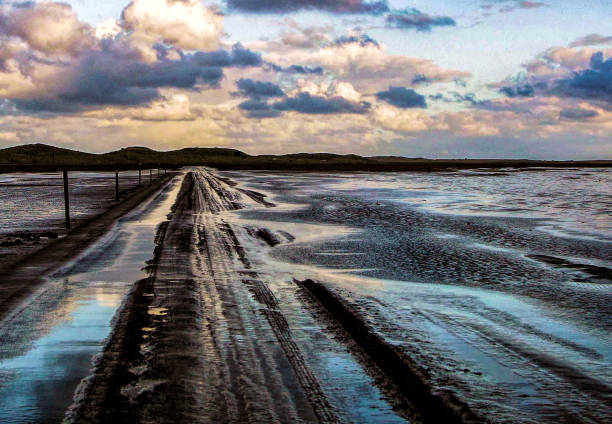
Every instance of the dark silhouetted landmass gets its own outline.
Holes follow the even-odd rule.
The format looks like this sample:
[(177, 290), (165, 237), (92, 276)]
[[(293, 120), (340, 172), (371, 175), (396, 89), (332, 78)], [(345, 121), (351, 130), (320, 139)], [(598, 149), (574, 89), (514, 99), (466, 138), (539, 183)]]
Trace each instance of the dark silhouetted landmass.
[(170, 151), (157, 151), (144, 147), (130, 147), (103, 154), (93, 154), (41, 144), (29, 144), (0, 150), (0, 172), (29, 171), (52, 171), (62, 168), (77, 170), (101, 170), (149, 168), (174, 168), (191, 165), (203, 165), (225, 170), (240, 169), (267, 170), (322, 171), (366, 171), (379, 172), (402, 171), (433, 171), (449, 169), (498, 168), (526, 168), (541, 167), (554, 168), (577, 167), (612, 167), (612, 160), (560, 161), (531, 160), (523, 159), (442, 159), (408, 158), (396, 156), (382, 156), (364, 157), (352, 154), (342, 155), (327, 153), (302, 153), (282, 155), (264, 155), (252, 156), (238, 150), (225, 148), (187, 148)]

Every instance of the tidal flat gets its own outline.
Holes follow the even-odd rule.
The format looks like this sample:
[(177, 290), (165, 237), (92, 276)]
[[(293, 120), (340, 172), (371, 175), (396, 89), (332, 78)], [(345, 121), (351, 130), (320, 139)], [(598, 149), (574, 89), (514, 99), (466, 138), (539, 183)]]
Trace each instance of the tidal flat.
[(608, 169), (469, 170), (426, 173), (277, 173), (269, 171), (220, 171), (199, 167), (185, 169), (116, 221), (110, 230), (72, 260), (57, 265), (31, 294), (0, 321), (0, 421), (5, 422), (333, 422), (375, 423), (492, 422), (514, 423), (609, 422), (612, 408), (612, 280), (612, 172)]

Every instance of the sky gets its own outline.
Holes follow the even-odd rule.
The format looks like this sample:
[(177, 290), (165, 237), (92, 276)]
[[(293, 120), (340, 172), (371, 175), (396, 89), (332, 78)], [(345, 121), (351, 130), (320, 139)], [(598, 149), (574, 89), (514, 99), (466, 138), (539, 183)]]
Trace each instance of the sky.
[(163, 151), (185, 147), (231, 147), (253, 155), (304, 152), (451, 158), (612, 159), (612, 3), (608, 0), (413, 0), (144, 0), (0, 1), (0, 148), (27, 143), (43, 143), (91, 152), (105, 152), (129, 146), (145, 146)]

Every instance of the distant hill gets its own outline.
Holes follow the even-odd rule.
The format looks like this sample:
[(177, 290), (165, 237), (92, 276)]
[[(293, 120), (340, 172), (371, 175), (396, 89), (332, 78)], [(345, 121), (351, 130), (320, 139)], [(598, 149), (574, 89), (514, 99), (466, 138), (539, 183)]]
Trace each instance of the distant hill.
[(204, 165), (224, 169), (294, 170), (301, 171), (427, 171), (449, 169), (525, 167), (612, 167), (612, 160), (574, 161), (547, 161), (496, 159), (442, 159), (408, 158), (396, 156), (384, 156), (364, 157), (352, 154), (344, 155), (325, 153), (300, 153), (281, 155), (266, 155), (252, 156), (235, 149), (221, 148), (190, 148), (161, 152), (145, 147), (130, 147), (103, 154), (93, 154), (41, 144), (29, 144), (0, 150), (0, 172), (57, 170), (63, 168), (89, 170), (135, 169), (140, 166), (144, 169), (157, 167), (172, 168), (190, 165)]
[(169, 167), (175, 167), (187, 165), (205, 165), (211, 163), (226, 163), (249, 157), (246, 153), (234, 149), (220, 148), (187, 148), (171, 151), (161, 152), (145, 147), (130, 147), (103, 154), (95, 154), (60, 148), (39, 143), (13, 147), (0, 150), (0, 169), (53, 168), (67, 167), (72, 168), (89, 168), (94, 169), (117, 168), (121, 169), (130, 168), (137, 168), (140, 164), (143, 168), (160, 166)]
[(41, 144), (28, 144), (4, 149), (0, 150), (0, 165), (10, 164), (29, 165), (50, 165), (76, 163), (85, 164), (96, 164), (104, 162), (98, 155)]

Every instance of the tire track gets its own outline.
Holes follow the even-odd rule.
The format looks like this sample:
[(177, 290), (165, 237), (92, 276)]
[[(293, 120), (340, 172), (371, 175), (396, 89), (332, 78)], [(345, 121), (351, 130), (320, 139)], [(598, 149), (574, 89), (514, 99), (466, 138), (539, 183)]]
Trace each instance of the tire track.
[(306, 364), (298, 347), (293, 342), (286, 320), (274, 306), (275, 298), (262, 281), (253, 292), (238, 271), (249, 264), (231, 227), (222, 219), (222, 212), (242, 207), (243, 195), (215, 178), (209, 171), (192, 171), (185, 175), (178, 197), (168, 221), (159, 227), (156, 239), (155, 259), (148, 266), (150, 277), (136, 283), (117, 316), (112, 334), (92, 376), (82, 384), (78, 400), (66, 421), (72, 423), (184, 422), (195, 423), (260, 423), (339, 422), (316, 377)]

